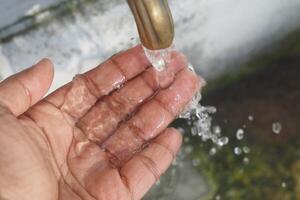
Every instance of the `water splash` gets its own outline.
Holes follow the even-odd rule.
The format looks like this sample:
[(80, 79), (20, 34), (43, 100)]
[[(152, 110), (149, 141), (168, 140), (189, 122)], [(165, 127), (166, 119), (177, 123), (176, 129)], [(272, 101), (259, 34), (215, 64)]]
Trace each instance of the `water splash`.
[[(211, 115), (216, 112), (216, 108), (212, 106), (203, 106), (199, 103), (202, 97), (200, 91), (198, 91), (189, 104), (185, 108), (178, 118), (180, 118), (188, 120), (188, 123), (191, 128), (192, 135), (197, 135), (201, 137), (202, 141), (207, 141), (209, 140), (220, 147), (221, 147), (227, 144), (229, 140), (228, 137), (222, 137), (221, 133), (221, 129), (218, 125), (212, 128), (212, 119)], [(171, 58), (171, 53), (174, 49), (174, 44), (170, 47), (165, 49), (159, 50), (150, 50), (144, 47), (145, 54), (154, 67), (158, 71), (163, 71), (166, 67)], [(196, 74), (194, 67), (189, 63), (188, 68)]]
[(244, 130), (242, 129), (238, 129), (236, 133), (236, 137), (238, 140), (242, 140), (244, 137)]
[(234, 154), (237, 155), (241, 155), (242, 153), (242, 149), (239, 147), (235, 147), (234, 150)]
[(243, 152), (246, 154), (250, 153), (251, 149), (247, 146), (244, 146), (243, 148)]
[(280, 134), (281, 130), (282, 132), (282, 127), (281, 123), (278, 122), (274, 122), (272, 125), (272, 130), (274, 134)]
[(212, 156), (216, 154), (217, 150), (215, 147), (212, 147), (209, 152), (209, 155)]
[(221, 147), (227, 144), (228, 144), (229, 140), (229, 138), (227, 137), (222, 137), (218, 139), (217, 144)]
[(246, 165), (247, 165), (251, 162), (250, 161), (248, 157), (244, 157), (243, 159), (243, 163)]
[[(198, 91), (189, 104), (188, 104), (180, 115), (179, 118), (186, 119), (191, 127), (191, 131), (192, 135), (197, 135), (201, 137), (202, 141), (211, 141), (219, 147), (221, 147), (229, 143), (229, 138), (227, 137), (223, 137), (221, 133), (222, 131), (221, 127), (219, 126), (213, 126), (212, 128), (212, 119), (211, 115), (215, 113), (216, 112), (216, 108), (212, 106), (203, 106), (199, 103), (202, 97), (200, 91)], [(194, 67), (190, 64), (189, 63), (188, 67), (191, 71), (195, 72)]]

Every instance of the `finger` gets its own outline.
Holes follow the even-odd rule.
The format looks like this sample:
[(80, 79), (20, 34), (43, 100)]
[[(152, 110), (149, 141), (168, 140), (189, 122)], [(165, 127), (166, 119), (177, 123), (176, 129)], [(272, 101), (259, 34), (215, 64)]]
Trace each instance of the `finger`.
[(146, 142), (155, 137), (167, 127), (181, 111), (187, 103), (191, 100), (195, 93), (199, 90), (200, 86), (198, 77), (192, 72), (187, 69), (185, 69), (178, 74), (173, 84), (169, 87), (159, 92), (154, 99), (143, 105), (137, 113), (126, 123), (121, 125), (119, 129), (101, 146), (114, 155), (116, 159), (111, 161), (116, 165), (120, 165), (128, 160), (135, 152), (139, 151)]
[(12, 76), (0, 83), (0, 102), (2, 103), (10, 109), (12, 113), (18, 116), (26, 111), (29, 107), (33, 105), (37, 102), (45, 95), (49, 88), (51, 84), (53, 79), (54, 71), (51, 61), (47, 59), (44, 59), (32, 67)]
[[(151, 68), (147, 70), (141, 75), (130, 81), (122, 88), (103, 100), (98, 102), (84, 117), (80, 119), (77, 125), (88, 137), (91, 140), (101, 143), (109, 137), (115, 130), (120, 122), (123, 121), (134, 112), (137, 108), (141, 104), (150, 97), (154, 95), (159, 87), (165, 87), (173, 82), (174, 75), (182, 69), (186, 68), (187, 64), (186, 58), (181, 54), (175, 53), (173, 56), (171, 61), (168, 66), (168, 71), (161, 73), (156, 72), (154, 68)], [(162, 79), (167, 76), (167, 80)]]
[(145, 55), (144, 54), (141, 46), (138, 46), (122, 53), (116, 55), (111, 58), (104, 63), (88, 72), (84, 74), (76, 76), (72, 82), (68, 89), (60, 89), (60, 91), (50, 96), (47, 100), (53, 103), (72, 116), (76, 119), (78, 119), (84, 115), (96, 102), (100, 98), (110, 93), (114, 90), (118, 88), (127, 81), (133, 78), (145, 70), (150, 65)]
[(159, 136), (149, 144), (149, 146), (139, 153), (137, 154), (121, 168), (120, 173), (127, 185), (132, 195), (132, 199), (141, 199), (144, 195), (150, 188), (160, 177), (167, 169), (170, 165), (174, 159), (181, 145), (182, 141), (182, 137), (180, 133), (175, 129), (171, 128), (172, 129), (167, 129)]

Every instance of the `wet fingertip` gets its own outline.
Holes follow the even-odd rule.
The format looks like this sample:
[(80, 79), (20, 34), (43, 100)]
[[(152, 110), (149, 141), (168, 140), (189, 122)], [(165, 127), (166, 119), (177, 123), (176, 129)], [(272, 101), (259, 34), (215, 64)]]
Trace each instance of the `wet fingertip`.
[(175, 134), (179, 136), (180, 136), (181, 139), (182, 135), (181, 132), (177, 129), (173, 127), (169, 127), (169, 129), (168, 127), (166, 131), (169, 131), (170, 134)]
[(181, 145), (183, 140), (183, 136), (182, 135), (176, 128), (170, 127), (171, 128), (167, 128), (164, 132), (162, 136), (166, 138), (166, 140), (171, 141), (176, 141), (177, 147), (178, 149)]

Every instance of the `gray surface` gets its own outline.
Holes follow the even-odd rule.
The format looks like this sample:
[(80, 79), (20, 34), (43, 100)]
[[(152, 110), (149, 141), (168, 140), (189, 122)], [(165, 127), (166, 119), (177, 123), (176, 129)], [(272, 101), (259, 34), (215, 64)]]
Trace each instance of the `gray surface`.
[(29, 16), (39, 11), (48, 7), (56, 4), (64, 0), (0, 0), (0, 11), (1, 15), (0, 20), (0, 29), (1, 29), (14, 23), (25, 16)]

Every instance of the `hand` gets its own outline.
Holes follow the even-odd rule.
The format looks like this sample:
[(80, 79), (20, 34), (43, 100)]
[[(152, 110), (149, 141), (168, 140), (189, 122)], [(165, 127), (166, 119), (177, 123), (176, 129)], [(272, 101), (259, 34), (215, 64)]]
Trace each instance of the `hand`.
[(172, 59), (166, 71), (158, 73), (151, 67), (143, 53), (142, 48), (139, 46), (114, 56), (104, 63), (90, 71), (84, 74), (76, 76), (72, 82), (64, 86), (46, 98), (42, 99), (51, 84), (53, 76), (53, 68), (50, 60), (44, 59), (34, 66), (1, 82), (0, 91), (0, 199), (15, 200), (120, 200), (140, 199), (166, 170), (174, 158), (181, 144), (181, 135), (174, 128), (167, 128), (168, 124), (176, 117), (200, 87), (198, 77), (186, 68), (186, 60), (181, 54), (173, 53)]

